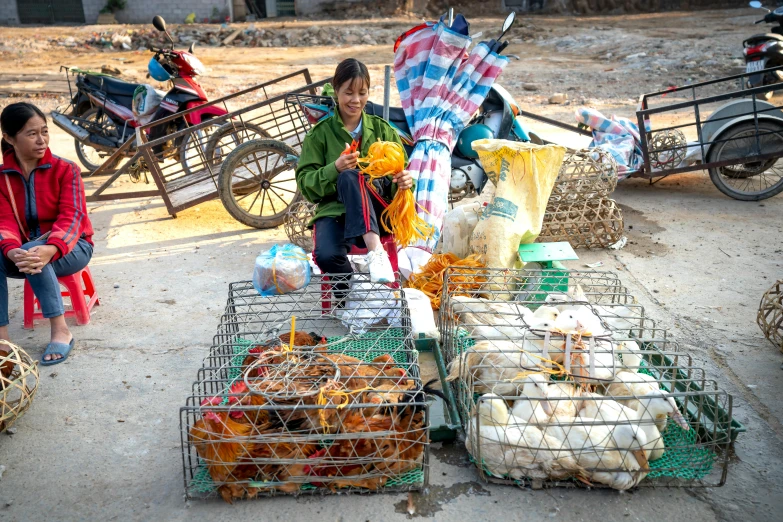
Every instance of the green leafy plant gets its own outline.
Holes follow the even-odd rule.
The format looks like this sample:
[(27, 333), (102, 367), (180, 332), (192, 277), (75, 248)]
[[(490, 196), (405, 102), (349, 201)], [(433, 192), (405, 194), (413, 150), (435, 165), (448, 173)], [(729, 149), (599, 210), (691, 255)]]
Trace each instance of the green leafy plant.
[(124, 9), (127, 5), (126, 0), (107, 0), (105, 7), (99, 12), (103, 14), (114, 13)]

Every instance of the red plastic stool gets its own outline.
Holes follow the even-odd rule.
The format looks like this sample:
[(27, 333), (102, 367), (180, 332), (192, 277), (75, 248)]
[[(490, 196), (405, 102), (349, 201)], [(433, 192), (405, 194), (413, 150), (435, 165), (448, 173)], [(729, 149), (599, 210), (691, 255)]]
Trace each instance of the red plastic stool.
[[(393, 271), (398, 273), (398, 260), (397, 249), (393, 235), (381, 236), (381, 243), (388, 255)], [(328, 283), (330, 277), (326, 276), (321, 279), (325, 282), (321, 284), (322, 300), (322, 314), (328, 314), (331, 310), (332, 305), (331, 300), (331, 289), (332, 285)], [(347, 255), (366, 255), (369, 249), (364, 249), (352, 246)], [(394, 288), (399, 288), (399, 284), (395, 282), (389, 285)]]
[[(63, 297), (69, 297), (71, 302), (71, 310), (65, 310), (65, 317), (76, 317), (77, 325), (87, 325), (90, 321), (90, 313), (93, 307), (100, 304), (89, 267), (86, 268), (75, 274), (58, 278), (58, 282), (67, 289), (61, 293)], [(26, 279), (24, 285), (24, 328), (33, 329), (35, 320), (44, 318), (40, 308), (40, 304), (29, 283)]]

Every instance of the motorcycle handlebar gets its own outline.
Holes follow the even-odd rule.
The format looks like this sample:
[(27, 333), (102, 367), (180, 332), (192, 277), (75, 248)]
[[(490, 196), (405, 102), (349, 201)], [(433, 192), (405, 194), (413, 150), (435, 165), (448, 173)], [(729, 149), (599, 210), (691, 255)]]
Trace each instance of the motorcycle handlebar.
[(763, 19), (761, 20), (759, 20), (754, 23), (755, 24), (765, 23), (764, 22), (766, 21)]

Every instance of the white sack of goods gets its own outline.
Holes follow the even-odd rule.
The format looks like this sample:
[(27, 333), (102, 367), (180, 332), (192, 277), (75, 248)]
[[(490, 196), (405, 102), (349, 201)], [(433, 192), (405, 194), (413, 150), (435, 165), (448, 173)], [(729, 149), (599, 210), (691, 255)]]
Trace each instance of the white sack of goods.
[(482, 255), (486, 266), (496, 268), (510, 268), (521, 267), (517, 252), (520, 244), (532, 243), (540, 233), (547, 204), (566, 152), (564, 147), (556, 145), (541, 146), (528, 143), (487, 139), (474, 141), (473, 148), (477, 151), (481, 163), (489, 178), (496, 186), (494, 197), (484, 211), (471, 236), (470, 246), (473, 253)]
[(146, 84), (140, 84), (134, 91), (132, 102), (132, 110), (135, 118), (139, 123), (144, 124), (151, 122), (164, 96), (157, 91), (152, 85)]

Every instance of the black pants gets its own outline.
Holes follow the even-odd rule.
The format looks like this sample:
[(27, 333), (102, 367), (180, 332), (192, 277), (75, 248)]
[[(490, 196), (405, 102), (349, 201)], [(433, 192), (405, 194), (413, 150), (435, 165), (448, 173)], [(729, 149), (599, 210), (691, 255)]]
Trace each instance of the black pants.
[[(391, 191), (391, 184), (387, 179), (377, 180), (372, 184), (378, 191), (371, 189), (364, 175), (357, 170), (346, 170), (339, 174), (337, 182), (337, 199), (345, 205), (346, 212), (342, 217), (323, 217), (314, 222), (313, 227), (314, 249), (313, 254), (315, 262), (323, 273), (334, 274), (350, 274), (352, 269), (347, 256), (351, 246), (366, 248), (362, 236), (371, 231), (381, 235), (390, 233), (380, 223), (380, 215), (388, 204), (382, 195), (389, 195)], [(341, 282), (334, 286), (339, 299), (347, 287), (347, 283)], [(332, 277), (336, 281), (347, 281), (350, 275), (343, 277)]]

